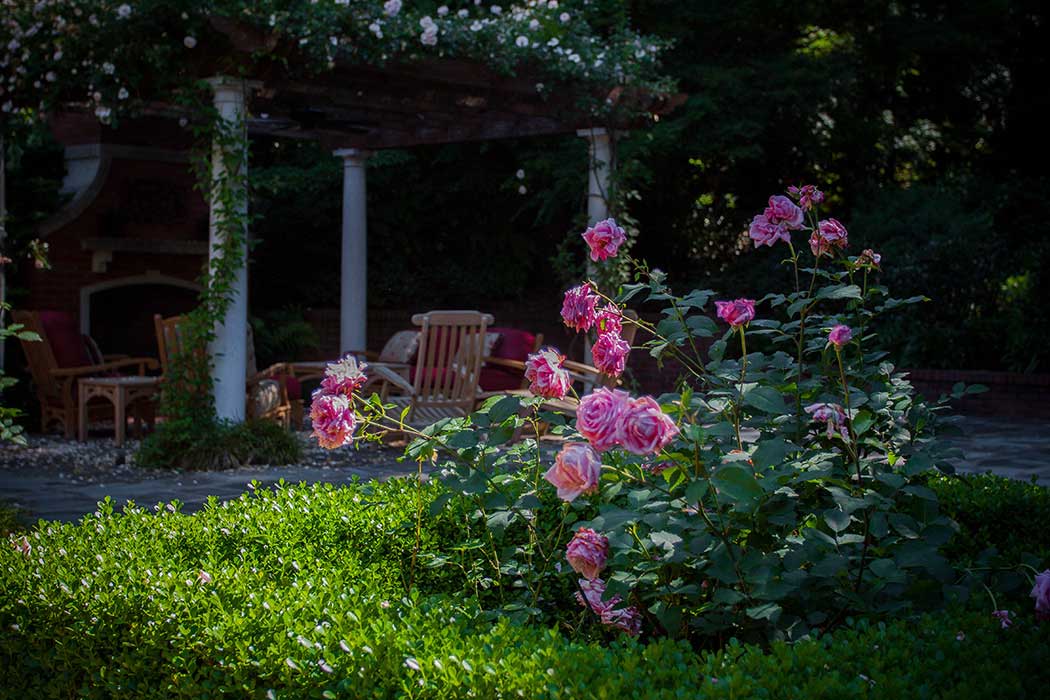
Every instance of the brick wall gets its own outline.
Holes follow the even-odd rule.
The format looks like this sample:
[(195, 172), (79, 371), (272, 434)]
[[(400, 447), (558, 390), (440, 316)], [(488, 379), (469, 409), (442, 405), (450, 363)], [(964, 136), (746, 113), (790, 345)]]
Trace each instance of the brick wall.
[(943, 394), (950, 394), (953, 386), (959, 382), (969, 385), (980, 384), (988, 387), (988, 391), (980, 394), (969, 395), (954, 405), (955, 409), (964, 414), (1044, 419), (1050, 419), (1050, 374), (1029, 374), (1006, 372), (914, 369), (909, 371), (912, 384), (927, 398), (934, 400)]

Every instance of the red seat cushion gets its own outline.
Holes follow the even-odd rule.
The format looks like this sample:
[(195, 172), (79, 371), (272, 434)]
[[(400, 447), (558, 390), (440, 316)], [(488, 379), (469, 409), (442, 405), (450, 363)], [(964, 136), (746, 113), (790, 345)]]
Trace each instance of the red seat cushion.
[(74, 315), (68, 312), (56, 311), (41, 311), (38, 316), (59, 368), (64, 368), (93, 365), (92, 361), (80, 331), (79, 325)]
[(479, 385), (482, 391), (488, 392), (499, 391), (512, 390), (521, 388), (523, 381), (523, 375), (509, 368), (486, 366), (481, 369), (479, 377)]
[(493, 351), (492, 356), (500, 358), (524, 361), (534, 349), (536, 340), (535, 335), (518, 329), (493, 327), (488, 331), (498, 333), (502, 336)]
[(295, 377), (287, 375), (280, 375), (279, 380), (285, 385), (289, 401), (298, 400), (302, 398), (302, 386), (300, 381)]

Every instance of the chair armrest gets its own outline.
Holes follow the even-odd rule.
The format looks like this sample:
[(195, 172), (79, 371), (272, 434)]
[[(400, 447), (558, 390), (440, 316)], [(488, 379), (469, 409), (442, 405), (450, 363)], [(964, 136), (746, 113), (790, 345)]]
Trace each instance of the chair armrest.
[(126, 359), (94, 365), (56, 369), (49, 371), (53, 377), (60, 378), (87, 376), (101, 372), (135, 366), (140, 367), (140, 373), (146, 369), (159, 369), (158, 360), (151, 358), (128, 358)]
[(403, 391), (411, 394), (414, 390), (413, 385), (394, 370), (383, 364), (375, 364), (367, 366), (368, 371), (376, 377), (396, 386)]
[(525, 369), (526, 365), (524, 361), (505, 358), (485, 357), (483, 360), (484, 365), (504, 367), (511, 369), (517, 370), (523, 373)]
[(294, 368), (288, 363), (281, 362), (275, 363), (264, 369), (257, 372), (247, 380), (249, 384), (256, 383), (265, 379), (277, 379), (283, 376), (294, 376)]
[(102, 356), (104, 361), (105, 362), (111, 362), (118, 361), (130, 358), (131, 356), (127, 354), (106, 354)]

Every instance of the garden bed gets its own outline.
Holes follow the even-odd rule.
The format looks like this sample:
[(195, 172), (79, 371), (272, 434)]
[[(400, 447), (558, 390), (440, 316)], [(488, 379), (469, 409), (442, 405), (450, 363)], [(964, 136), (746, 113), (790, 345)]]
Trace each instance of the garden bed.
[[(425, 513), (442, 487), (400, 479), (338, 488), (322, 484), (260, 491), (228, 503), (214, 502), (192, 517), (172, 509), (113, 512), (108, 503), (79, 524), (42, 523), (28, 534), (29, 553), (6, 546), (0, 554), (0, 579), (5, 595), (0, 605), (0, 695), (12, 697), (278, 697), (741, 697), (1036, 698), (1050, 680), (1045, 654), (1046, 623), (1039, 624), (1023, 591), (998, 602), (1015, 613), (1013, 626), (1003, 630), (980, 596), (950, 608), (906, 616), (845, 621), (833, 631), (794, 644), (748, 645), (729, 640), (720, 648), (702, 648), (645, 634), (638, 640), (613, 635), (594, 624), (575, 636), (548, 622), (519, 625), (484, 612), (493, 590), (474, 597), (454, 569), (427, 566), (428, 557), (463, 545), (467, 518), (464, 501), (452, 500), (437, 515), (423, 517), (417, 552), (415, 521), (421, 507)], [(1050, 494), (1043, 488), (986, 476), (961, 480), (937, 477), (930, 480), (946, 511), (968, 529), (945, 550), (961, 566), (988, 548), (1050, 556), (1050, 539), (1038, 528), (1013, 528), (1009, 523), (1050, 521)], [(973, 527), (971, 523), (1005, 523), (1005, 527)]]

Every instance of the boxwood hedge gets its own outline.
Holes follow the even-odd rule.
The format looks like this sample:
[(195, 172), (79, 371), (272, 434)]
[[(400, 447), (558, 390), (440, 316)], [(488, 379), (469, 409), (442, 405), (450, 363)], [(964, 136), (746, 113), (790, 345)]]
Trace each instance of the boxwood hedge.
[(40, 523), (26, 535), (32, 548), (28, 556), (7, 546), (0, 553), (0, 697), (97, 698), (565, 697), (954, 698), (1038, 698), (1050, 682), (1046, 651), (1047, 626), (1034, 620), (1027, 600), (1000, 601), (1018, 613), (1014, 626), (1003, 631), (982, 601), (918, 618), (882, 622), (856, 621), (821, 638), (763, 648), (730, 642), (718, 650), (696, 651), (683, 642), (619, 639), (607, 644), (569, 639), (556, 629), (492, 619), (474, 599), (462, 595), (453, 569), (413, 566), (417, 512), (425, 513), (419, 533), (422, 549), (433, 551), (463, 541), (465, 513), (453, 503), (434, 516), (426, 509), (437, 488), (394, 481), (383, 484), (288, 486), (210, 505), (194, 517), (181, 514), (176, 506), (115, 511), (108, 502), (78, 524)]

